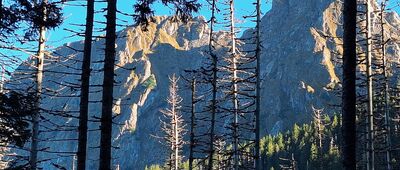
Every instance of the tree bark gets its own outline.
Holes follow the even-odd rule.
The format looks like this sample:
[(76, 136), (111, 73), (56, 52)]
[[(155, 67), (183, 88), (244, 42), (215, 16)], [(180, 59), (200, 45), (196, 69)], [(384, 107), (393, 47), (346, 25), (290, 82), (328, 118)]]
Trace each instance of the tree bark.
[(111, 170), (112, 154), (112, 120), (113, 114), (112, 110), (113, 106), (113, 97), (114, 75), (115, 52), (116, 32), (116, 15), (117, 7), (116, 9), (117, 0), (107, 0), (107, 12), (106, 19), (107, 17), (106, 32), (106, 46), (105, 50), (104, 71), (103, 85), (102, 104), (101, 130), (100, 153), (100, 163), (99, 170)]
[(80, 108), (79, 125), (78, 129), (79, 133), (78, 140), (77, 163), (77, 170), (84, 170), (86, 167), (87, 142), (88, 118), (89, 94), (90, 81), (90, 77), (91, 67), (90, 69), (91, 61), (92, 39), (93, 32), (94, 10), (94, 0), (87, 0), (87, 12), (86, 21), (85, 40), (83, 57), (82, 64), (81, 85)]
[(357, 4), (357, 0), (344, 0), (344, 9), (343, 13), (344, 23), (344, 32), (343, 47), (344, 51), (343, 56), (343, 80), (342, 103), (342, 110), (343, 118), (342, 122), (343, 124), (342, 128), (343, 134), (343, 163), (344, 169), (349, 170), (356, 170), (356, 68), (357, 64), (356, 55), (356, 30)]
[(367, 140), (367, 170), (373, 170), (374, 168), (374, 157), (375, 159), (374, 152), (374, 115), (373, 90), (372, 69), (372, 49), (373, 51), (372, 42), (372, 30), (373, 22), (371, 13), (373, 12), (372, 5), (370, 0), (367, 0), (366, 22), (367, 32), (367, 61), (366, 65), (367, 69), (367, 77), (368, 99), (368, 118), (367, 123), (368, 121), (367, 130), (368, 137)]
[[(40, 118), (41, 108), (40, 110), (41, 104), (42, 88), (43, 78), (43, 74), (45, 50), (46, 32), (46, 27), (42, 25), (39, 29), (39, 34), (38, 49), (36, 61), (36, 95), (36, 101), (35, 105), (36, 111), (33, 113), (32, 118), (32, 138), (30, 152), (30, 158), (29, 162), (31, 170), (36, 170), (37, 168), (38, 157), (39, 129)], [(45, 21), (48, 19), (46, 17), (47, 11), (46, 7), (44, 7), (43, 10), (43, 21)], [(47, 0), (43, 0), (43, 3), (47, 4)]]
[(196, 118), (195, 119), (196, 105), (196, 79), (193, 79), (191, 82), (191, 98), (191, 117), (190, 134), (190, 142), (189, 159), (189, 170), (193, 170), (193, 164), (194, 156), (193, 154), (195, 145), (194, 141), (195, 143), (194, 136), (195, 138), (194, 130), (195, 126), (195, 122)]
[(256, 21), (256, 52), (255, 50), (256, 58), (256, 100), (255, 121), (255, 169), (257, 170), (261, 170), (260, 145), (260, 116), (261, 88), (261, 74), (260, 70), (261, 64), (261, 31), (260, 33), (261, 27), (260, 29), (261, 23), (261, 4), (260, 0), (257, 0), (256, 5), (257, 16)]
[(238, 92), (238, 81), (237, 83), (238, 78), (237, 59), (236, 46), (235, 19), (234, 0), (230, 0), (230, 35), (232, 43), (231, 46), (231, 50), (232, 78), (231, 82), (232, 84), (231, 91), (233, 96), (232, 100), (233, 106), (233, 115), (234, 119), (232, 128), (233, 134), (232, 139), (233, 137), (233, 155), (234, 163), (233, 168), (234, 170), (238, 170), (239, 168), (239, 153), (238, 148), (239, 142), (238, 137), (239, 139), (238, 132), (238, 113), (239, 109)]
[(218, 62), (217, 55), (212, 51), (214, 50), (213, 43), (213, 36), (214, 26), (215, 20), (216, 0), (212, 0), (211, 11), (212, 14), (211, 19), (209, 46), (209, 50), (212, 60), (212, 81), (211, 79), (212, 89), (211, 114), (210, 137), (209, 149), (208, 170), (212, 170), (213, 168), (213, 156), (215, 151), (214, 150), (214, 144), (215, 126), (215, 122), (217, 107), (217, 84)]
[(386, 138), (385, 136), (386, 144), (386, 160), (387, 170), (391, 170), (391, 141), (391, 125), (390, 121), (391, 117), (389, 107), (389, 99), (390, 101), (389, 94), (389, 88), (388, 71), (386, 51), (386, 46), (385, 27), (384, 29), (385, 23), (385, 17), (384, 19), (386, 5), (386, 1), (382, 1), (384, 2), (381, 2), (381, 11), (380, 15), (381, 25), (381, 48), (383, 64), (384, 80), (384, 96), (385, 104), (384, 108), (385, 112), (385, 118)]

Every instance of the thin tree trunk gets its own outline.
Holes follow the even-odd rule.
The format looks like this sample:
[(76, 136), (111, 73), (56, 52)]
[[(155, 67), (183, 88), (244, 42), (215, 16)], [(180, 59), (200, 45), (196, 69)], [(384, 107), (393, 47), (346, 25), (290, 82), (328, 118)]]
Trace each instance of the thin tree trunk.
[(3, 93), (3, 91), (5, 80), (5, 76), (4, 78), (5, 74), (5, 67), (3, 66), (1, 66), (1, 72), (0, 77), (1, 75), (0, 84), (0, 93)]
[[(175, 154), (174, 155), (175, 159), (174, 164), (175, 162), (174, 169), (177, 170), (178, 170), (179, 166), (179, 139), (180, 135), (179, 137), (178, 126), (178, 120), (177, 113), (175, 113), (173, 117), (175, 125), (174, 126), (174, 139), (175, 137), (174, 146), (174, 150)], [(174, 109), (176, 109), (175, 107), (174, 105)]]
[(191, 118), (190, 135), (190, 143), (189, 160), (189, 170), (193, 170), (193, 162), (194, 156), (193, 154), (195, 145), (194, 142), (194, 136), (195, 120), (196, 104), (196, 79), (193, 79), (191, 83), (191, 90), (192, 94), (191, 105)]
[(87, 13), (86, 20), (85, 41), (83, 59), (82, 64), (81, 85), (80, 108), (79, 125), (78, 129), (79, 133), (78, 140), (77, 163), (77, 170), (84, 170), (86, 167), (87, 143), (88, 118), (89, 94), (90, 80), (90, 76), (91, 68), (90, 70), (91, 61), (92, 39), (93, 30), (94, 12), (94, 0), (87, 0)]
[[(36, 77), (36, 97), (37, 97), (35, 105), (36, 111), (33, 113), (32, 118), (32, 138), (30, 152), (30, 158), (29, 162), (31, 170), (36, 170), (37, 168), (38, 157), (39, 129), (40, 118), (41, 108), (40, 110), (41, 105), (42, 87), (43, 77), (44, 59), (46, 35), (46, 30), (45, 26), (41, 26), (39, 29), (39, 36), (38, 49), (36, 61), (36, 70), (37, 68)], [(46, 17), (47, 11), (46, 7), (44, 7), (43, 10), (43, 21), (45, 21), (48, 19)], [(47, 4), (47, 0), (43, 0), (43, 3)]]
[(209, 155), (208, 166), (208, 170), (212, 170), (213, 168), (214, 143), (215, 123), (215, 122), (217, 107), (217, 84), (218, 60), (216, 54), (212, 51), (214, 50), (213, 43), (213, 32), (215, 19), (216, 0), (212, 0), (212, 13), (211, 20), (209, 46), (209, 50), (212, 60), (212, 88), (211, 119), (210, 132)]
[(357, 64), (356, 55), (356, 28), (357, 24), (356, 20), (357, 16), (357, 0), (344, 0), (344, 9), (343, 13), (344, 21), (344, 33), (343, 46), (344, 50), (343, 59), (343, 79), (342, 104), (343, 124), (342, 128), (343, 136), (343, 163), (344, 169), (349, 170), (356, 170), (356, 68)]
[(384, 80), (385, 85), (384, 85), (385, 111), (385, 120), (386, 136), (385, 141), (386, 139), (386, 158), (387, 170), (391, 170), (391, 163), (390, 165), (391, 159), (391, 154), (390, 156), (391, 148), (391, 131), (390, 122), (389, 101), (389, 87), (388, 74), (387, 65), (386, 48), (385, 31), (384, 27), (385, 23), (384, 18), (386, 4), (384, 0), (381, 5), (381, 13), (380, 17), (381, 23), (381, 47), (383, 64)]
[(372, 49), (373, 51), (372, 42), (372, 28), (373, 24), (372, 23), (373, 21), (371, 17), (371, 13), (373, 12), (372, 5), (370, 0), (367, 0), (367, 22), (366, 20), (367, 26), (367, 77), (368, 99), (368, 127), (367, 125), (368, 131), (368, 136), (367, 143), (368, 145), (367, 150), (368, 148), (367, 157), (367, 169), (369, 170), (373, 170), (374, 168), (374, 157), (375, 159), (374, 152), (374, 120), (373, 95), (373, 90), (372, 69)]
[(234, 118), (233, 127), (233, 146), (234, 170), (238, 170), (239, 168), (239, 164), (238, 137), (238, 114), (239, 109), (238, 94), (238, 86), (237, 79), (238, 81), (237, 71), (238, 71), (237, 67), (237, 63), (236, 42), (235, 29), (234, 4), (234, 0), (230, 0), (230, 31), (232, 44), (231, 49), (231, 58), (232, 66), (231, 70), (233, 75), (232, 80), (232, 89), (233, 96), (232, 100), (233, 104), (233, 114)]
[(107, 0), (107, 11), (106, 42), (104, 68), (103, 88), (102, 103), (102, 107), (101, 128), (100, 159), (100, 163), (99, 170), (111, 170), (112, 154), (112, 120), (113, 114), (112, 110), (113, 104), (113, 97), (114, 75), (115, 52), (116, 32), (116, 15), (117, 7), (116, 9), (117, 0)]
[(261, 4), (260, 0), (257, 0), (256, 5), (257, 16), (256, 21), (256, 52), (255, 50), (256, 58), (256, 100), (255, 121), (255, 169), (257, 170), (261, 170), (260, 151), (260, 121), (260, 116), (261, 88), (261, 74), (260, 70), (261, 64), (261, 27), (260, 29), (261, 23)]

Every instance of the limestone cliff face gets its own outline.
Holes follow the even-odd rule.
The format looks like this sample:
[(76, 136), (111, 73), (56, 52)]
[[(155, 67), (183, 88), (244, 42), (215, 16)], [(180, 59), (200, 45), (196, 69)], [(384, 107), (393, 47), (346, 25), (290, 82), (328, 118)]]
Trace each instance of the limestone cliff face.
[[(265, 115), (266, 128), (264, 132), (273, 134), (297, 122), (307, 121), (311, 119), (312, 115), (312, 106), (319, 108), (324, 108), (324, 112), (331, 113), (337, 112), (338, 108), (335, 109), (332, 105), (341, 103), (334, 89), (340, 88), (340, 80), (341, 74), (339, 54), (343, 54), (342, 43), (342, 5), (339, 1), (331, 0), (308, 0), (304, 1), (290, 0), (275, 0), (271, 11), (267, 13), (262, 22), (264, 47), (263, 54), (263, 72), (265, 79), (263, 83), (263, 111)], [(395, 28), (398, 28), (399, 17), (397, 13), (392, 12), (385, 15), (386, 24), (385, 29), (385, 36), (396, 39), (399, 35)], [(391, 62), (399, 62), (398, 55), (400, 49), (397, 43), (388, 42), (388, 56)], [(372, 31), (379, 34), (380, 29), (377, 25)], [(376, 14), (375, 20), (378, 24), (378, 18)]]
[[(340, 79), (340, 71), (336, 66), (337, 53), (341, 54), (341, 39), (332, 39), (327, 37), (340, 37), (342, 32), (339, 25), (341, 16), (340, 3), (330, 0), (274, 0), (272, 9), (262, 18), (262, 39), (264, 47), (262, 53), (262, 111), (263, 133), (275, 133), (286, 128), (296, 122), (308, 121), (311, 117), (311, 105), (329, 112), (335, 111), (327, 106), (339, 101), (331, 89), (338, 87)], [(114, 112), (116, 116), (113, 131), (113, 145), (116, 147), (113, 152), (113, 164), (127, 170), (142, 169), (147, 165), (159, 163), (165, 158), (162, 151), (162, 146), (154, 136), (160, 132), (159, 127), (160, 109), (166, 107), (165, 99), (168, 93), (168, 76), (174, 73), (178, 75), (182, 74), (184, 69), (198, 68), (205, 58), (204, 52), (207, 48), (207, 42), (209, 35), (209, 30), (206, 22), (203, 18), (199, 17), (186, 24), (172, 22), (166, 17), (157, 17), (155, 23), (151, 24), (148, 31), (144, 32), (138, 28), (130, 27), (120, 32), (117, 40), (116, 83), (114, 91), (115, 103)], [(58, 114), (72, 114), (76, 116), (79, 108), (79, 97), (61, 97), (62, 95), (79, 95), (79, 89), (74, 87), (79, 83), (78, 77), (72, 73), (79, 73), (81, 54), (71, 49), (83, 49), (83, 42), (76, 42), (60, 48), (52, 55), (61, 57), (46, 66), (45, 81), (46, 92), (61, 95), (59, 97), (45, 96), (42, 107), (48, 110), (66, 111)], [(99, 40), (93, 43), (93, 57), (91, 82), (94, 86), (91, 90), (91, 97), (90, 113), (91, 119), (89, 137), (88, 169), (97, 169), (98, 164), (99, 128), (98, 118), (101, 114), (101, 87), (102, 77), (101, 73), (104, 41)], [(74, 119), (62, 118), (49, 114), (45, 114), (44, 118), (52, 121), (42, 124), (42, 139), (77, 139), (77, 133), (73, 130), (78, 122)], [(42, 152), (40, 158), (55, 158), (50, 161), (42, 163), (43, 169), (53, 169), (52, 162), (66, 167), (70, 170), (73, 163), (73, 157), (69, 154)], [(71, 140), (64, 142), (57, 141), (47, 142), (41, 142), (41, 147), (51, 151), (76, 151), (76, 142)], [(397, 14), (389, 14), (390, 27), (395, 31), (400, 25)], [(53, 132), (49, 127), (61, 130), (57, 125), (70, 125), (61, 132)], [(221, 44), (225, 43), (223, 35), (219, 33)], [(184, 90), (181, 95), (184, 99), (188, 94)], [(27, 67), (21, 66), (20, 71)], [(65, 76), (64, 72), (70, 73)]]
[[(206, 22), (201, 16), (186, 24), (173, 22), (168, 17), (156, 17), (156, 21), (149, 26), (149, 30), (145, 32), (139, 28), (131, 27), (119, 32), (117, 42), (117, 58), (115, 72), (115, 86), (114, 91), (115, 105), (113, 109), (115, 115), (113, 133), (113, 146), (117, 149), (113, 150), (114, 165), (120, 165), (121, 169), (144, 169), (145, 165), (158, 163), (164, 159), (161, 144), (154, 136), (160, 136), (159, 118), (161, 114), (159, 110), (166, 107), (165, 100), (168, 94), (169, 81), (168, 76), (174, 74), (183, 74), (184, 69), (193, 69), (199, 67), (204, 59), (203, 53), (209, 36), (208, 27)], [(45, 112), (43, 118), (47, 120), (42, 123), (41, 139), (48, 140), (40, 143), (41, 148), (46, 148), (46, 152), (40, 154), (39, 158), (54, 158), (40, 165), (45, 169), (54, 169), (53, 162), (71, 169), (73, 163), (72, 154), (53, 153), (49, 152), (76, 152), (77, 142), (70, 139), (77, 139), (77, 134), (74, 126), (77, 126), (77, 119), (62, 118), (68, 114), (77, 116), (79, 108), (79, 89), (77, 85), (79, 81), (78, 70), (81, 66), (82, 54), (72, 49), (83, 49), (83, 42), (74, 42), (59, 48), (52, 54), (53, 59), (49, 59), (45, 69), (46, 70), (44, 81), (45, 92), (52, 95), (44, 95), (42, 107), (46, 110), (57, 111), (57, 116)], [(102, 61), (104, 56), (104, 40), (98, 40), (93, 43), (92, 59), (91, 90), (89, 112), (90, 116), (88, 152), (88, 169), (97, 169), (99, 156), (98, 149), (100, 136), (98, 119), (101, 114), (101, 85), (103, 76), (101, 69), (103, 65)], [(21, 73), (29, 69), (29, 64), (33, 64), (31, 59), (24, 64), (13, 74), (17, 87), (28, 88), (17, 83), (18, 79), (27, 86), (33, 83)], [(15, 88), (14, 84), (8, 84), (9, 88)], [(53, 97), (56, 93), (60, 97)], [(64, 124), (68, 128), (61, 128)], [(61, 130), (56, 133), (52, 130)], [(65, 139), (68, 141), (59, 141)]]
[(325, 88), (329, 83), (333, 85), (339, 81), (334, 65), (331, 61), (332, 57), (328, 48), (327, 40), (318, 33), (322, 32), (332, 35), (336, 35), (339, 27), (335, 21), (339, 21), (340, 9), (331, 8), (335, 3), (331, 0), (309, 0), (305, 1), (287, 0), (274, 0), (272, 9), (263, 19), (263, 40), (265, 49), (263, 51), (263, 72), (265, 79), (263, 83), (263, 111), (266, 115), (263, 122), (267, 122), (267, 127), (263, 132), (275, 133), (283, 128), (296, 122), (302, 122), (311, 118), (311, 106), (313, 105), (318, 108), (325, 107), (332, 102), (336, 100), (334, 95), (330, 93)]

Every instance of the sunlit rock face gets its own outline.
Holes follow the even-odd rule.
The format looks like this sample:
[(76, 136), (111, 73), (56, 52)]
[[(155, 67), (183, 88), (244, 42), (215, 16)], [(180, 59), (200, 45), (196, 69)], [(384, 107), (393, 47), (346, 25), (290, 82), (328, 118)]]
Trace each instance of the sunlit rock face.
[[(174, 74), (183, 75), (185, 69), (192, 69), (200, 67), (205, 58), (204, 54), (209, 37), (208, 27), (206, 22), (201, 16), (187, 23), (172, 22), (168, 17), (156, 17), (154, 23), (149, 25), (147, 32), (138, 27), (130, 27), (118, 32), (115, 74), (115, 84), (114, 93), (115, 105), (113, 109), (115, 115), (113, 131), (113, 164), (124, 169), (144, 169), (145, 165), (158, 163), (165, 158), (159, 139), (153, 136), (161, 136), (159, 123), (161, 114), (159, 110), (167, 107), (165, 100), (168, 94), (169, 81), (168, 76)], [(52, 55), (54, 59), (48, 59), (45, 68), (44, 84), (45, 92), (51, 95), (43, 95), (42, 104), (44, 110), (58, 111), (57, 116), (44, 113), (43, 119), (49, 120), (41, 123), (43, 131), (40, 138), (48, 140), (40, 143), (41, 147), (49, 151), (66, 152), (77, 151), (77, 142), (71, 139), (77, 139), (77, 133), (75, 129), (78, 123), (76, 119), (62, 117), (70, 115), (78, 116), (79, 106), (79, 74), (81, 66), (82, 53), (75, 51), (83, 48), (83, 42), (73, 42), (59, 48)], [(90, 104), (89, 109), (90, 118), (88, 146), (88, 169), (97, 169), (98, 164), (100, 135), (98, 119), (101, 115), (101, 87), (103, 76), (102, 72), (104, 53), (104, 40), (99, 39), (94, 42), (92, 51)], [(71, 154), (41, 152), (39, 157), (42, 159), (53, 158), (40, 164), (45, 169), (54, 169), (53, 163), (71, 169), (74, 161)], [(22, 64), (14, 74), (14, 79), (25, 77), (20, 82), (16, 81), (9, 84), (8, 88), (14, 89), (18, 87), (28, 88), (32, 81), (21, 73), (29, 69), (28, 64)], [(181, 97), (190, 97), (184, 92)], [(27, 63), (34, 64), (31, 59)], [(58, 141), (63, 139), (70, 139), (66, 141)], [(54, 93), (60, 97), (53, 97)], [(53, 130), (66, 130), (56, 132)], [(24, 87), (20, 85), (23, 81)]]
[[(274, 0), (272, 9), (264, 16), (262, 21), (263, 43), (264, 47), (263, 52), (263, 76), (264, 78), (262, 95), (263, 111), (265, 116), (261, 122), (266, 122), (266, 126), (263, 130), (264, 133), (275, 133), (295, 124), (293, 123), (308, 121), (312, 118), (312, 105), (316, 108), (323, 108), (325, 112), (330, 114), (337, 113), (341, 110), (332, 106), (340, 104), (340, 96), (334, 91), (340, 89), (341, 72), (340, 65), (341, 62), (338, 55), (343, 53), (342, 45), (342, 2), (331, 0), (308, 0), (304, 1), (290, 0)], [(398, 14), (393, 12), (385, 14), (385, 22), (388, 23), (385, 27), (385, 37), (397, 38), (399, 35), (395, 28), (398, 28), (399, 18)], [(400, 51), (398, 44), (390, 41), (387, 45), (389, 62), (398, 62), (398, 54)], [(374, 26), (373, 32), (379, 34), (380, 30), (380, 26)], [(375, 23), (379, 23), (378, 15), (376, 14), (374, 19)], [(378, 11), (379, 7), (375, 3), (375, 7)]]
[[(341, 38), (333, 39), (328, 37), (341, 37), (342, 31), (339, 25), (341, 18), (341, 8), (340, 3), (329, 0), (274, 0), (272, 9), (262, 18), (262, 41), (263, 45), (262, 54), (262, 133), (268, 133), (275, 134), (291, 126), (297, 122), (301, 123), (311, 119), (312, 106), (323, 108), (325, 112), (332, 113), (336, 110), (329, 105), (339, 103), (339, 98), (334, 94), (332, 89), (339, 87), (340, 77), (340, 70), (336, 65), (337, 58), (336, 53), (341, 53)], [(115, 115), (113, 133), (113, 165), (125, 170), (142, 169), (147, 165), (162, 163), (166, 156), (163, 150), (163, 146), (155, 136), (160, 135), (159, 117), (161, 116), (160, 109), (167, 107), (165, 100), (168, 94), (168, 76), (173, 74), (180, 75), (187, 69), (199, 68), (207, 57), (206, 53), (209, 36), (209, 30), (205, 19), (199, 17), (186, 24), (173, 22), (166, 17), (156, 17), (156, 21), (150, 25), (146, 32), (137, 27), (129, 27), (118, 33), (115, 75), (115, 86), (114, 91), (115, 105), (113, 109)], [(57, 60), (49, 61), (46, 66), (45, 81), (44, 85), (45, 91), (51, 94), (56, 93), (62, 96), (79, 96), (79, 76), (75, 75), (80, 72), (82, 54), (72, 49), (83, 49), (83, 42), (74, 42), (65, 47), (60, 47), (53, 54)], [(98, 169), (98, 148), (100, 139), (98, 119), (101, 115), (101, 93), (102, 75), (101, 71), (104, 54), (104, 40), (98, 40), (93, 43), (92, 60), (91, 89), (89, 110), (90, 114), (90, 124), (88, 156), (88, 169)], [(58, 139), (56, 141), (40, 142), (41, 148), (47, 148), (48, 151), (66, 152), (73, 152), (77, 150), (77, 144), (75, 140), (57, 141), (60, 139), (77, 139), (76, 127), (78, 123), (76, 119), (64, 118), (50, 114), (44, 114), (45, 120), (42, 124), (41, 139)], [(66, 111), (57, 114), (71, 114), (77, 117), (79, 108), (79, 97), (54, 97), (50, 95), (44, 95), (42, 107), (46, 110)], [(53, 163), (71, 169), (74, 164), (74, 157), (70, 154), (44, 152), (39, 155), (41, 159), (52, 158), (40, 165), (45, 169), (54, 169)], [(400, 21), (397, 14), (387, 14), (391, 28), (398, 28)], [(218, 39), (222, 45), (227, 43), (227, 38), (222, 33), (218, 33)], [(184, 90), (180, 92), (183, 98), (189, 98), (189, 92)], [(26, 70), (27, 66), (22, 65), (18, 71)], [(244, 36), (250, 35), (251, 31), (245, 31)], [(54, 133), (53, 129), (65, 130)], [(62, 124), (71, 127), (61, 128)], [(399, 51), (396, 45), (393, 51)], [(15, 77), (22, 76), (15, 73)]]

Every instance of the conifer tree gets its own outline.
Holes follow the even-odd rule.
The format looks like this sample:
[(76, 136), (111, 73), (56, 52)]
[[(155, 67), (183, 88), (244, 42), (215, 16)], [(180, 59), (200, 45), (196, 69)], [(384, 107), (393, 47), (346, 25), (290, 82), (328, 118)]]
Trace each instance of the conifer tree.
[(39, 137), (39, 128), (41, 109), (42, 86), (43, 80), (43, 72), (45, 56), (46, 44), (45, 46), (46, 37), (46, 33), (47, 29), (58, 27), (62, 22), (61, 8), (58, 6), (58, 2), (50, 2), (47, 0), (42, 0), (38, 1), (34, 0), (17, 0), (18, 7), (17, 8), (20, 13), (23, 22), (30, 24), (30, 26), (27, 30), (25, 34), (25, 39), (31, 39), (37, 35), (38, 47), (37, 52), (35, 58), (36, 70), (34, 74), (35, 76), (35, 92), (36, 102), (35, 106), (36, 110), (32, 116), (32, 138), (30, 152), (30, 158), (29, 163), (31, 169), (37, 169), (38, 155), (39, 147), (38, 149)]

